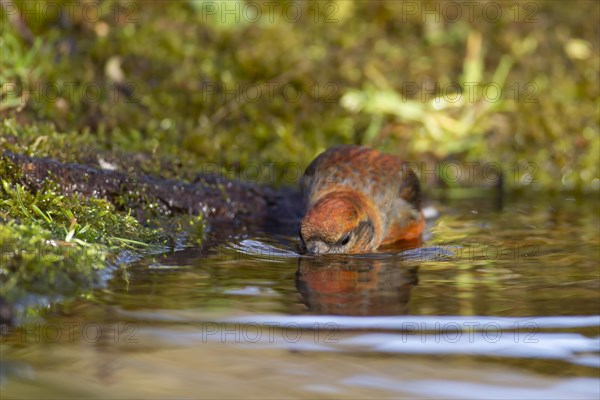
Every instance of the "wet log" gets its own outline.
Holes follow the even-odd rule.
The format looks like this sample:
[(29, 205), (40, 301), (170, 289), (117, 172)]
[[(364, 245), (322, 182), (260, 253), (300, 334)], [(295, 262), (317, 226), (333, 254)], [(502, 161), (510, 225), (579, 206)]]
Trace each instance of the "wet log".
[(139, 174), (134, 176), (118, 171), (106, 170), (79, 164), (62, 163), (52, 159), (31, 157), (4, 151), (3, 157), (19, 168), (22, 184), (30, 190), (36, 192), (43, 189), (46, 180), (50, 179), (57, 184), (61, 194), (68, 195), (75, 193), (83, 196), (103, 198), (117, 205), (117, 200), (125, 196), (130, 202), (128, 206), (134, 208), (142, 208), (150, 202), (156, 203), (165, 214), (182, 213), (194, 215), (202, 213), (209, 224), (230, 224), (261, 227), (285, 224), (296, 222), (301, 217), (302, 209), (301, 197), (297, 191), (289, 189), (276, 190), (271, 187), (229, 180), (217, 175), (202, 174), (192, 183), (188, 183)]

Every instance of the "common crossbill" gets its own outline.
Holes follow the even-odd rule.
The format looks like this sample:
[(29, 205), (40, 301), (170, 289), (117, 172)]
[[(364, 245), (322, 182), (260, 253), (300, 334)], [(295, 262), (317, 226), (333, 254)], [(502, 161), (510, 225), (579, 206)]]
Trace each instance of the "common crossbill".
[(302, 220), (300, 229), (301, 251), (311, 254), (340, 253), (362, 253), (371, 252), (382, 246), (401, 241), (412, 241), (420, 239), (425, 223), (421, 208), (420, 188), (418, 178), (411, 169), (394, 156), (361, 146), (342, 145), (331, 148), (320, 154), (307, 168), (300, 182), (307, 211)]

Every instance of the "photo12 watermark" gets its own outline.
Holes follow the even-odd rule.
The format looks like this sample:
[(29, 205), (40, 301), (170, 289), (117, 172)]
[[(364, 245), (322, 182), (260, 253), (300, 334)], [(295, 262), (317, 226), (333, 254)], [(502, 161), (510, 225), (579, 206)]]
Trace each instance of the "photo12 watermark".
[(202, 343), (212, 342), (229, 343), (273, 343), (282, 341), (288, 343), (297, 343), (301, 341), (310, 341), (316, 343), (324, 343), (334, 344), (340, 342), (336, 335), (339, 331), (339, 327), (333, 322), (320, 323), (316, 322), (311, 325), (310, 329), (305, 329), (299, 324), (294, 322), (284, 323), (273, 322), (268, 324), (250, 323), (204, 323), (200, 325), (201, 339)]
[[(308, 22), (322, 24), (339, 24), (343, 5), (340, 1), (320, 0), (307, 2), (263, 0), (237, 1), (227, 0), (193, 0), (187, 2), (201, 23), (242, 24), (263, 24)], [(398, 1), (389, 10), (399, 23), (406, 23), (412, 20), (440, 23), (474, 22), (497, 23), (502, 20), (518, 23), (528, 24), (539, 23), (539, 4), (532, 1)], [(6, 19), (17, 16), (27, 23), (40, 21), (70, 23), (79, 20), (94, 22), (101, 20), (123, 23), (138, 23), (141, 9), (146, 6), (152, 6), (151, 2), (137, 1), (100, 2), (77, 0), (62, 1), (42, 0), (29, 0), (21, 2), (6, 1), (1, 3)]]
[[(64, 103), (70, 104), (84, 102), (89, 104), (106, 102), (117, 103), (133, 103), (140, 104), (140, 100), (149, 90), (143, 83), (131, 81), (107, 82), (86, 82), (76, 81), (54, 82), (35, 82), (24, 84), (20, 82), (7, 81), (0, 83), (0, 105), (17, 102), (21, 106), (31, 103), (45, 104)], [(257, 103), (264, 104), (299, 103), (308, 99), (315, 103), (337, 103), (342, 95), (339, 85), (333, 82), (315, 83), (309, 87), (301, 87), (291, 82), (283, 83), (274, 81), (225, 84), (221, 82), (211, 82), (205, 81), (198, 84), (197, 92), (201, 94), (201, 102), (225, 105), (231, 103)]]
[(24, 106), (29, 103), (52, 104), (70, 104), (84, 102), (89, 104), (98, 103), (109, 100), (113, 103), (139, 103), (140, 95), (140, 86), (133, 82), (111, 83), (84, 82), (74, 81), (70, 82), (66, 82), (54, 83), (53, 82), (45, 83), (36, 82), (25, 85), (18, 82), (0, 82), (0, 105), (16, 101), (20, 106)]
[(422, 82), (406, 81), (402, 83), (400, 92), (401, 96), (401, 101), (405, 103), (409, 101), (433, 102), (433, 105), (438, 107), (452, 105), (474, 104), (482, 101), (488, 103), (496, 103), (509, 100), (515, 103), (539, 103), (538, 94), (540, 91), (539, 85), (534, 82), (516, 82), (506, 85), (502, 85), (497, 82), (447, 82), (443, 83), (435, 82)]
[(27, 0), (22, 2), (12, 1), (2, 1), (2, 14), (1, 22), (5, 23), (14, 18), (19, 18), (24, 24), (36, 24), (42, 22), (51, 23), (72, 24), (79, 20), (90, 23), (101, 21), (112, 22), (122, 24), (130, 23), (133, 24), (138, 22), (138, 15), (141, 2), (130, 1), (108, 2), (83, 1), (73, 0), (64, 1), (40, 0)]
[(275, 81), (268, 81), (264, 82), (253, 82), (241, 83), (237, 82), (230, 85), (219, 82), (202, 82), (200, 89), (203, 102), (213, 101), (220, 103), (232, 102), (237, 103), (263, 103), (274, 104), (278, 102), (293, 103), (298, 103), (306, 97), (310, 97), (311, 101), (326, 103), (337, 103), (340, 97), (340, 90), (338, 85), (334, 82), (316, 83), (307, 88), (301, 88), (297, 85), (293, 83), (283, 83)]
[(71, 343), (78, 342), (95, 343), (136, 344), (140, 342), (137, 336), (139, 329), (137, 325), (133, 323), (121, 322), (110, 324), (91, 322), (81, 322), (67, 321), (58, 323), (49, 322), (43, 323), (23, 323), (14, 327), (10, 327), (6, 325), (2, 325), (2, 341), (5, 342), (9, 340), (8, 331), (13, 332), (13, 340), (16, 339), (22, 343)]
[(538, 23), (539, 6), (536, 2), (528, 1), (436, 1), (429, 2), (420, 1), (401, 1), (401, 22), (407, 22), (414, 19), (424, 22), (430, 21), (438, 23), (442, 22), (453, 23), (464, 21), (472, 23), (478, 21), (482, 21), (488, 23), (497, 23), (503, 19), (518, 23)]
[[(542, 254), (542, 246), (539, 242), (533, 241), (474, 242), (466, 241), (458, 241), (448, 244), (429, 244), (425, 243), (416, 247), (412, 245), (406, 248), (394, 248), (394, 254), (397, 259), (415, 262), (422, 262), (435, 260), (446, 262), (471, 262), (485, 260), (499, 262), (509, 262), (513, 264), (535, 263)], [(34, 247), (18, 242), (3, 242), (0, 247), (0, 262), (5, 263), (18, 255), (32, 257), (38, 260), (42, 260), (59, 252), (63, 261), (72, 260), (78, 262), (95, 261), (107, 254), (102, 250), (92, 250), (75, 246), (63, 245), (57, 251), (57, 245), (54, 241), (50, 240), (45, 243), (40, 241)], [(251, 238), (250, 242), (242, 241), (232, 246), (221, 246), (199, 254), (199, 258), (214, 261), (240, 261), (256, 259), (279, 261), (283, 258), (289, 259), (291, 256), (302, 257), (297, 248), (283, 248), (263, 245), (255, 246)], [(250, 245), (251, 250), (245, 248)]]
[(531, 344), (540, 343), (537, 334), (539, 331), (539, 327), (536, 323), (532, 322), (515, 323), (510, 329), (504, 328), (498, 322), (492, 321), (483, 322), (473, 321), (458, 321), (456, 322), (435, 322), (433, 325), (422, 322), (403, 322), (401, 326), (401, 341), (405, 343), (416, 340), (422, 343), (467, 343), (471, 344), (477, 342), (498, 343), (504, 338), (515, 343), (526, 343)]
[(220, 1), (200, 1), (192, 3), (202, 23), (214, 22), (223, 23), (235, 23), (270, 24), (281, 22), (294, 24), (303, 21), (326, 24), (334, 24), (339, 23), (338, 14), (341, 6), (335, 1), (287, 2), (269, 0), (265, 1), (232, 1), (222, 0)]

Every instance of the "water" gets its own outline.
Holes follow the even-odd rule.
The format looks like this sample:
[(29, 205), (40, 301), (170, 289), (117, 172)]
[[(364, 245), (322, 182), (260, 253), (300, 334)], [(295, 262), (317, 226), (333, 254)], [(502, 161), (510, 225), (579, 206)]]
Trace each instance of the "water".
[(26, 318), (2, 341), (1, 397), (66, 398), (89, 396), (100, 398), (178, 397), (235, 398), (493, 398), (594, 399), (600, 396), (599, 212), (597, 199), (556, 198), (514, 199), (501, 206), (487, 198), (454, 200), (433, 204), (440, 216), (430, 221), (424, 246), (414, 250), (388, 249), (383, 254), (349, 257), (298, 257), (294, 235), (261, 233), (233, 235), (216, 231), (204, 248), (187, 249), (167, 256), (149, 257), (115, 273), (105, 288), (97, 290), (90, 299), (53, 305), (40, 317)]

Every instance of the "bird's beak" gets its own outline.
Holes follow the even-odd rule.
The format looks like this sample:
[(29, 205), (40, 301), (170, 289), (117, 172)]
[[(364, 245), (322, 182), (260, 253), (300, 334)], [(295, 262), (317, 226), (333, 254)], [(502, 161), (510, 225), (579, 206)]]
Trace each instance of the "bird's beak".
[(310, 241), (306, 243), (306, 252), (309, 254), (315, 255), (329, 253), (330, 247), (325, 243), (321, 241), (316, 240), (314, 241)]

